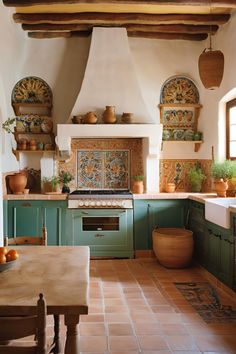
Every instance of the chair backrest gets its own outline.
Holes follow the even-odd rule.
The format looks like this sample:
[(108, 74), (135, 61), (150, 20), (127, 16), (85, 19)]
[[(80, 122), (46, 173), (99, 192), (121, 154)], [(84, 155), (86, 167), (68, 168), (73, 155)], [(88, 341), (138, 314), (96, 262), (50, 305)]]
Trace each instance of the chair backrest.
[(6, 244), (7, 242), (6, 246), (9, 245), (47, 245), (47, 230), (45, 226), (43, 226), (42, 229), (42, 236), (38, 237), (30, 236), (21, 236), (10, 238), (7, 239)]
[[(0, 316), (0, 354), (47, 354), (46, 335), (46, 303), (43, 297), (43, 294), (39, 294), (39, 298), (36, 306), (32, 306), (27, 309), (27, 316), (18, 316), (17, 305), (15, 308), (14, 306), (9, 309), (9, 316)], [(37, 338), (31, 342), (27, 346), (21, 341), (16, 340), (22, 338), (33, 335)]]

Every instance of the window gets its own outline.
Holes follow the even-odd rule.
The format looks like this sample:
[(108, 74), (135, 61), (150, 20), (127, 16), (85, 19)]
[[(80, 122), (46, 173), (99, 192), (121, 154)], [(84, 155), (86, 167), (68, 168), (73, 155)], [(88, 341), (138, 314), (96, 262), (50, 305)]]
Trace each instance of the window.
[(236, 159), (236, 99), (233, 99), (226, 104), (226, 155), (227, 159)]

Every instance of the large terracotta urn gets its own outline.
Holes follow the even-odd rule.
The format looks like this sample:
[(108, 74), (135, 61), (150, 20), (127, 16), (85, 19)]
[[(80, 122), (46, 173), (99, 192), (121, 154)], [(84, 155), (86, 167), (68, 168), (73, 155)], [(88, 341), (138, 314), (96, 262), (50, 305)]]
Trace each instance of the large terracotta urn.
[(9, 176), (9, 186), (13, 194), (21, 194), (23, 193), (27, 183), (27, 178), (24, 173), (19, 172)]
[(216, 192), (219, 197), (226, 197), (226, 192), (228, 188), (228, 180), (218, 179), (220, 180), (214, 180), (214, 187)]
[(107, 124), (112, 124), (116, 123), (115, 106), (106, 106), (106, 108), (103, 114), (103, 122)]

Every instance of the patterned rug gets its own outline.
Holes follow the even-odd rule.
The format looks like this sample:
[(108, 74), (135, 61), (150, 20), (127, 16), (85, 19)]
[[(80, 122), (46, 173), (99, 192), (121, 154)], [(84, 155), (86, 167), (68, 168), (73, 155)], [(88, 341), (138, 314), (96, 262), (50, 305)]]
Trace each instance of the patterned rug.
[(236, 310), (230, 306), (221, 304), (220, 299), (216, 290), (210, 283), (206, 282), (175, 282), (174, 284), (184, 297), (194, 308), (203, 319), (206, 323), (236, 323)]

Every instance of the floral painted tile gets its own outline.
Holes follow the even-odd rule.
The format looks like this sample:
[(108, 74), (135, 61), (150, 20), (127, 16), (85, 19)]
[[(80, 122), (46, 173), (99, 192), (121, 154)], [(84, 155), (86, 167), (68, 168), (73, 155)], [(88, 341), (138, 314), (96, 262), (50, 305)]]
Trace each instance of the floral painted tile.
[(77, 182), (78, 188), (89, 189), (102, 189), (103, 183), (103, 152), (99, 151), (78, 151), (78, 162), (77, 167), (78, 165)]
[(106, 151), (105, 154), (105, 169), (104, 171), (105, 175), (104, 188), (107, 189), (128, 189), (129, 187), (129, 170), (130, 172), (129, 163), (129, 151)]

